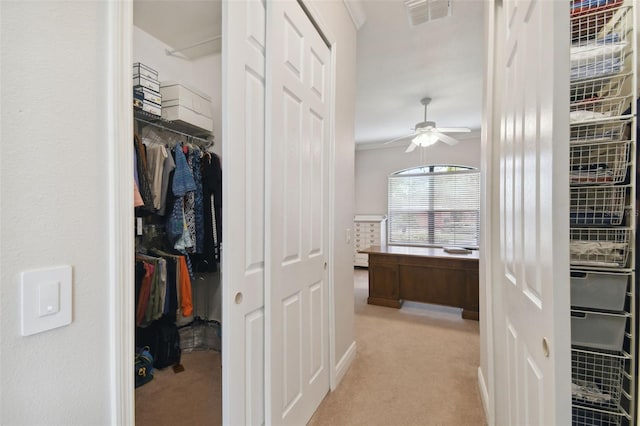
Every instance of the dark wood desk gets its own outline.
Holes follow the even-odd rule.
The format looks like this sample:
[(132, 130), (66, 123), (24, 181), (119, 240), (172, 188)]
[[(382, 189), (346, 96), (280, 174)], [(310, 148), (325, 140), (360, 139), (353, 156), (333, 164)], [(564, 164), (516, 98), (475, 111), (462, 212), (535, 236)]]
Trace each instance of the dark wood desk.
[(367, 301), (369, 304), (400, 308), (404, 300), (445, 305), (462, 308), (462, 318), (479, 320), (479, 254), (476, 250), (468, 254), (450, 254), (439, 248), (431, 248), (396, 246), (373, 246), (359, 252), (369, 254), (369, 296)]

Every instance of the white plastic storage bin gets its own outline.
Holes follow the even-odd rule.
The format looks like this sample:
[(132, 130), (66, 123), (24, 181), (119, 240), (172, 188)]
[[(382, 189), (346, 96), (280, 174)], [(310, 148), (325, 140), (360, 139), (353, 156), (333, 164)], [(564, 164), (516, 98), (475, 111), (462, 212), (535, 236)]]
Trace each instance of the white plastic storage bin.
[(570, 286), (571, 306), (584, 308), (616, 311), (620, 311), (624, 310), (625, 301), (627, 290), (627, 283), (629, 279), (629, 275), (619, 274), (611, 274), (595, 272), (572, 271)]
[(572, 345), (612, 351), (621, 351), (624, 339), (625, 332), (626, 316), (613, 314), (592, 312), (576, 311), (571, 311), (571, 341)]
[(194, 126), (208, 132), (213, 130), (212, 110), (211, 97), (198, 90), (173, 81), (160, 82), (160, 92), (162, 96), (162, 116), (165, 120), (182, 122), (186, 124)]

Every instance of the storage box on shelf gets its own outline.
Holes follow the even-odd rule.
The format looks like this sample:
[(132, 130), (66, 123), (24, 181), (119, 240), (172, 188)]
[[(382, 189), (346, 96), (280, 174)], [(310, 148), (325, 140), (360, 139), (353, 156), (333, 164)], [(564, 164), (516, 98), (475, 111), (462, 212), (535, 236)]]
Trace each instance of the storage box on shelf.
[(160, 83), (160, 92), (162, 96), (162, 117), (167, 120), (180, 124), (192, 129), (196, 128), (201, 129), (201, 133), (211, 133), (213, 129), (211, 98), (207, 95), (198, 90), (176, 82), (170, 81)]
[(133, 102), (135, 107), (145, 112), (158, 117), (162, 115), (161, 110), (161, 96), (159, 92), (160, 84), (158, 80), (158, 72), (144, 64), (137, 62), (133, 66)]
[(636, 30), (634, 26), (635, 2), (628, 0), (573, 0), (571, 4), (570, 163), (570, 212), (571, 316), (573, 425), (629, 425), (634, 423), (636, 382), (635, 365), (636, 348), (635, 335), (635, 261), (633, 257), (635, 232), (635, 158), (636, 148), (635, 123), (635, 100), (637, 95)]

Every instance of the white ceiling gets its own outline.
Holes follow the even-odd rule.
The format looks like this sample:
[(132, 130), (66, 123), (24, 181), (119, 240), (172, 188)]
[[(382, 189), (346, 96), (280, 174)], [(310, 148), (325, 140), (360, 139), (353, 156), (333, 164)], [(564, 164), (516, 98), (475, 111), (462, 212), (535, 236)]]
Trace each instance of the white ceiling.
[(428, 118), (443, 127), (467, 127), (478, 130), (481, 124), (483, 47), (483, 0), (452, 0), (452, 16), (411, 28), (405, 10), (403, 0), (389, 0), (381, 1), (369, 0), (360, 2), (367, 19), (358, 33), (357, 62), (356, 143), (384, 142), (408, 134), (415, 124), (423, 120), (424, 110), (419, 100), (424, 97), (431, 97), (432, 101), (428, 108)]
[[(134, 0), (133, 6), (134, 12), (134, 25), (175, 49), (181, 49), (221, 35), (221, 0)], [(192, 48), (183, 50), (178, 54), (190, 59), (194, 59), (214, 53), (220, 52), (222, 42), (218, 39)]]
[[(433, 99), (428, 108), (428, 118), (443, 127), (468, 127), (479, 130), (481, 124), (483, 8), (484, 0), (452, 0), (452, 16), (410, 28), (402, 0), (360, 0), (359, 4), (366, 20), (358, 33), (357, 64), (357, 88), (355, 134), (356, 143), (371, 143), (387, 141), (410, 133), (414, 125), (423, 120), (423, 108), (419, 100), (427, 95)], [(221, 34), (221, 2), (217, 0), (134, 0), (134, 24), (174, 48), (181, 48)], [(220, 51), (220, 40), (181, 52), (187, 57), (194, 58)]]

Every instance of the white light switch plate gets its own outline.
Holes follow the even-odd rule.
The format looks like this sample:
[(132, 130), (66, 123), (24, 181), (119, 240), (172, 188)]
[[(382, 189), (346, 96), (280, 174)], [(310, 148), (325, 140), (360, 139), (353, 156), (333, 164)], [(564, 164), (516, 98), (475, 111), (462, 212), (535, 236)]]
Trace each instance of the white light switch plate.
[(22, 306), (21, 335), (27, 336), (70, 324), (72, 319), (72, 267), (67, 265), (53, 268), (21, 272), (21, 302)]

